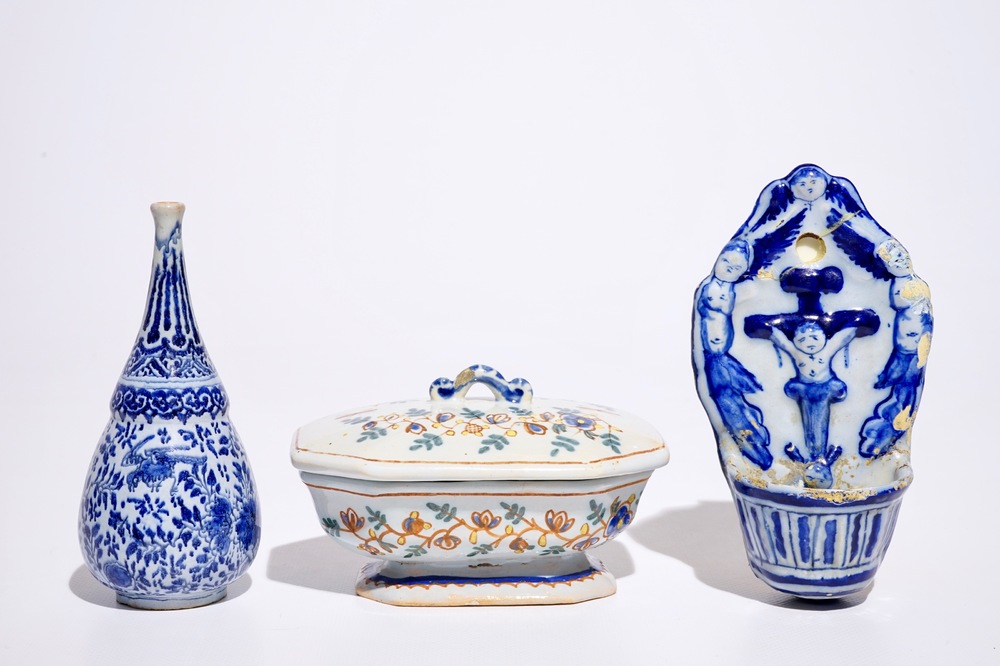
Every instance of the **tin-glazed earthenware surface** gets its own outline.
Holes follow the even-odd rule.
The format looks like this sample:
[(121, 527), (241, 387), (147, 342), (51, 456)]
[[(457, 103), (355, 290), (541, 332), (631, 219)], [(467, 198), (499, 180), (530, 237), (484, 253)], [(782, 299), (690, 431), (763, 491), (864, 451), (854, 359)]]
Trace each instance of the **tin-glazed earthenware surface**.
[(260, 537), (259, 501), (247, 454), (229, 416), (229, 399), (204, 344), (191, 307), (181, 234), (184, 204), (163, 201), (152, 205), (156, 232), (150, 284), (141, 328), (112, 397), (110, 418), (89, 467), (79, 513), (79, 540), (88, 568), (99, 581), (114, 590), (120, 603), (142, 609), (165, 610), (202, 606), (224, 598), (228, 586), (245, 572), (255, 557)]
[[(507, 381), (494, 369), (480, 365), (466, 369), (453, 380), (440, 378), (430, 386), (431, 400), (387, 403), (326, 418), (299, 428), (292, 443), (292, 460), (311, 494), (323, 529), (341, 544), (377, 559), (361, 572), (356, 589), (361, 596), (396, 605), (520, 605), (574, 603), (615, 593), (615, 579), (590, 552), (620, 534), (633, 520), (643, 489), (654, 469), (668, 462), (668, 450), (654, 429), (637, 418), (606, 407), (534, 398), (529, 383), (522, 379)], [(478, 383), (491, 390), (495, 400), (466, 399), (467, 390)]]
[(911, 482), (910, 453), (911, 430), (920, 402), (933, 325), (929, 286), (914, 273), (908, 252), (867, 211), (855, 187), (846, 178), (834, 177), (815, 165), (803, 165), (764, 188), (751, 215), (721, 251), (711, 272), (696, 289), (693, 322), (693, 361), (698, 392), (715, 432), (720, 458), (738, 506), (751, 565), (759, 576), (776, 588), (802, 596), (835, 597), (856, 592), (868, 585), (887, 547), (903, 492)]

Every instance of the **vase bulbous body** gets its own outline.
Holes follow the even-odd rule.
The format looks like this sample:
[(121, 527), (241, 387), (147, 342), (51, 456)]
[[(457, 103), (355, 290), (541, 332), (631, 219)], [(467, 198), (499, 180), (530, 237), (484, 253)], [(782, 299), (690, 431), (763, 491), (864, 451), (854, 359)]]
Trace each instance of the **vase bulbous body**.
[(152, 208), (156, 231), (151, 279), (141, 329), (111, 399), (111, 416), (89, 467), (80, 510), (79, 537), (86, 564), (97, 580), (114, 590), (120, 603), (143, 609), (178, 609), (205, 605), (225, 597), (227, 586), (241, 576), (251, 564), (259, 543), (259, 505), (254, 481), (245, 450), (228, 415), (228, 397), (202, 341), (190, 304), (181, 236), (182, 203), (156, 203)]

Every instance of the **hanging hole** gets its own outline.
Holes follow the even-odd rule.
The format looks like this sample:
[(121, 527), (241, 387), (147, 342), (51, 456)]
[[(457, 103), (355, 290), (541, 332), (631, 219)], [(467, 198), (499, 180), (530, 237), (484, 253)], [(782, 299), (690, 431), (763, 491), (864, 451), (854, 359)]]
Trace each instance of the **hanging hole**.
[(795, 251), (800, 260), (804, 263), (814, 263), (822, 259), (826, 253), (826, 245), (824, 240), (818, 235), (811, 233), (805, 233), (798, 238), (795, 244)]

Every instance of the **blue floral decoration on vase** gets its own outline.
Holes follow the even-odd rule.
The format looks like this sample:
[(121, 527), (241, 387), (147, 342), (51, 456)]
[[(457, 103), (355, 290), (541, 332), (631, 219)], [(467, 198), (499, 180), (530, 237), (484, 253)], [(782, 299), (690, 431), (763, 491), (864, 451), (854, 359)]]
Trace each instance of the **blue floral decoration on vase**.
[(177, 609), (204, 605), (224, 598), (228, 585), (244, 573), (256, 555), (260, 534), (259, 503), (247, 455), (228, 415), (228, 397), (206, 350), (191, 309), (181, 238), (182, 203), (160, 203), (152, 205), (156, 236), (151, 279), (142, 326), (111, 400), (111, 417), (90, 464), (80, 509), (79, 539), (88, 568), (99, 581), (114, 590), (120, 603), (145, 609)]

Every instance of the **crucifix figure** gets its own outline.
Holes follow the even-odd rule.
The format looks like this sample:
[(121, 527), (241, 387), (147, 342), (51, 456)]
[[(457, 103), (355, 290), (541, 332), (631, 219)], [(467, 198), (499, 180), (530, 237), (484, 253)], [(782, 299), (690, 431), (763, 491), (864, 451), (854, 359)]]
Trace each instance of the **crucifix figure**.
[(869, 336), (879, 330), (880, 322), (878, 315), (870, 309), (844, 310), (830, 313), (824, 312), (820, 301), (823, 294), (838, 293), (843, 287), (843, 274), (838, 268), (790, 268), (780, 276), (781, 289), (798, 297), (799, 309), (793, 313), (748, 316), (744, 323), (745, 332), (750, 337), (770, 340), (781, 351), (792, 359), (797, 374), (784, 385), (785, 394), (797, 402), (802, 417), (805, 451), (790, 443), (785, 446), (785, 453), (795, 462), (805, 463), (805, 485), (812, 488), (831, 488), (833, 480), (831, 466), (842, 453), (842, 448), (828, 443), (831, 405), (846, 399), (847, 385), (837, 377), (832, 367), (832, 359), (855, 338)]

